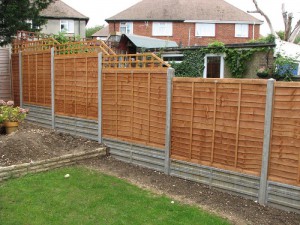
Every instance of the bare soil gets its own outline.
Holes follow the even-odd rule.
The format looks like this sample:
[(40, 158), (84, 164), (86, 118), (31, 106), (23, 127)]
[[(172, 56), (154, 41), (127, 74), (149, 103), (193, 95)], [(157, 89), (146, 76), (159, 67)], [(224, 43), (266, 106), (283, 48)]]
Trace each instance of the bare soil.
[[(114, 159), (111, 157), (105, 157), (100, 159), (84, 161), (82, 164), (92, 169), (127, 180), (134, 184), (157, 193), (166, 195), (177, 201), (197, 206), (204, 209), (218, 214), (225, 218), (229, 219), (233, 224), (277, 225), (300, 225), (300, 214), (291, 213), (268, 207), (261, 206), (252, 200), (249, 200), (214, 189), (210, 189), (208, 186), (174, 177), (168, 176), (160, 172), (125, 163)], [(24, 123), (16, 133), (9, 135), (0, 135), (0, 167), (44, 159), (71, 153), (72, 152), (90, 150), (102, 146), (94, 141), (58, 132), (27, 123)]]
[(34, 161), (41, 160), (54, 157), (72, 153), (77, 152), (89, 150), (98, 148), (102, 146), (98, 142), (89, 140), (85, 138), (77, 137), (64, 133), (54, 131), (54, 130), (43, 128), (33, 124), (25, 122), (20, 125), (17, 131), (9, 135), (0, 135), (0, 167), (8, 166), (22, 163), (26, 163)]

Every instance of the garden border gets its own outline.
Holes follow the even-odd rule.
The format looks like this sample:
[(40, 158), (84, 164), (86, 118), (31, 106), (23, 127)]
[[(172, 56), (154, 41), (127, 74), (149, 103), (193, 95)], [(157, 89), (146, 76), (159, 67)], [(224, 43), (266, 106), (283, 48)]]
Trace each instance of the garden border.
[(29, 163), (26, 163), (4, 167), (0, 167), (0, 182), (11, 178), (15, 178), (23, 176), (27, 174), (31, 174), (35, 173), (42, 172), (58, 168), (73, 165), (80, 161), (88, 159), (92, 159), (103, 156), (107, 155), (107, 147), (102, 147), (91, 151), (79, 152), (65, 155), (48, 159), (37, 161)]

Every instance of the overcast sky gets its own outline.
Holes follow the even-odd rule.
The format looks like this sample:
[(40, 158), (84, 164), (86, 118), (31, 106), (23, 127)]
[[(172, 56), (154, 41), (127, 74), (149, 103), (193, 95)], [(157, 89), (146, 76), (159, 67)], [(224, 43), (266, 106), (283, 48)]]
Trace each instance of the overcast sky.
[[(86, 16), (90, 18), (89, 22), (87, 26), (90, 27), (97, 25), (101, 25), (106, 24), (105, 19), (110, 17), (124, 10), (140, 1), (140, 0), (101, 0), (62, 0), (66, 3), (72, 7)], [(284, 1), (286, 10), (294, 13), (294, 25), (300, 18), (300, 0), (257, 0), (258, 3), (261, 9), (269, 16), (276, 31), (284, 29), (283, 21), (281, 13), (281, 6)], [(256, 10), (252, 0), (225, 0), (243, 11)], [(265, 35), (266, 34), (270, 33), (269, 27), (265, 21), (261, 28), (261, 34)], [(251, 14), (261, 20), (265, 19), (258, 14)]]

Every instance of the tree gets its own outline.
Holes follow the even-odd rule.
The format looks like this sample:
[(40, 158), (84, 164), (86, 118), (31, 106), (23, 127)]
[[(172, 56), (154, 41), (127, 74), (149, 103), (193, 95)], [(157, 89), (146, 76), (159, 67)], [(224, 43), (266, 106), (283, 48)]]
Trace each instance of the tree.
[(16, 35), (17, 31), (20, 30), (33, 31), (31, 32), (39, 31), (39, 27), (47, 22), (47, 20), (39, 16), (40, 11), (46, 8), (51, 3), (56, 0), (0, 0), (0, 46), (2, 46), (11, 43), (14, 35)]
[[(282, 14), (285, 27), (285, 29), (283, 33), (283, 40), (290, 42), (295, 42), (295, 41), (297, 37), (300, 32), (300, 19), (297, 23), (294, 28), (293, 30), (292, 27), (293, 14), (289, 13), (285, 10), (285, 6), (283, 2), (282, 7)], [(253, 0), (253, 2), (256, 8), (256, 11), (247, 11), (250, 13), (258, 13), (262, 15), (266, 20), (268, 24), (271, 31), (271, 34), (275, 36), (276, 38), (280, 38), (282, 36), (280, 36), (275, 32), (273, 28), (272, 23), (267, 15), (260, 9), (256, 0)]]
[(93, 27), (91, 27), (86, 29), (86, 38), (91, 38), (94, 33), (100, 30), (105, 26), (101, 25), (97, 25)]

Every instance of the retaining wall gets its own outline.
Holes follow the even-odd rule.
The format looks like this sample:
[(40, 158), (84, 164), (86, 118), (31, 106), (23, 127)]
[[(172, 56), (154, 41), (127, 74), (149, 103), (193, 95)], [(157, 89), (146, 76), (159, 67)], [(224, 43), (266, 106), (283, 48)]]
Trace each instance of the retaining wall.
[(104, 147), (102, 148), (98, 148), (98, 149), (86, 152), (80, 152), (66, 155), (49, 159), (34, 162), (21, 164), (20, 165), (16, 165), (5, 167), (0, 167), (0, 182), (11, 178), (20, 177), (30, 173), (36, 173), (51, 170), (57, 168), (64, 167), (76, 164), (77, 162), (88, 159), (91, 159), (106, 155), (106, 148)]

